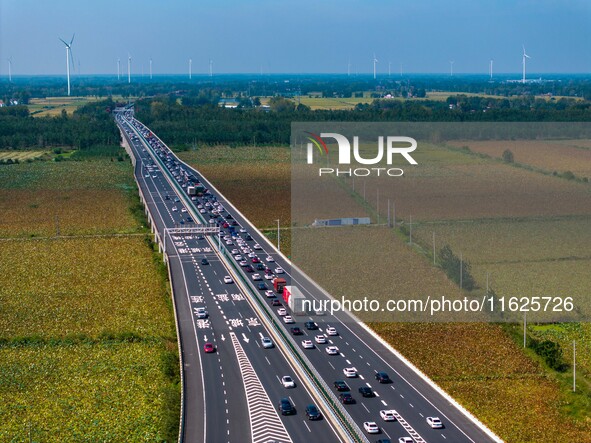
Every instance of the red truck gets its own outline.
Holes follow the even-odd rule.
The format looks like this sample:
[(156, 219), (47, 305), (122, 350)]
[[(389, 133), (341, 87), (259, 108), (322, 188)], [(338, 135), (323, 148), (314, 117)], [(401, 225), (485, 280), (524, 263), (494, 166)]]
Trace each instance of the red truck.
[(282, 294), (285, 286), (286, 286), (286, 280), (283, 278), (275, 277), (272, 281), (275, 292), (279, 294)]

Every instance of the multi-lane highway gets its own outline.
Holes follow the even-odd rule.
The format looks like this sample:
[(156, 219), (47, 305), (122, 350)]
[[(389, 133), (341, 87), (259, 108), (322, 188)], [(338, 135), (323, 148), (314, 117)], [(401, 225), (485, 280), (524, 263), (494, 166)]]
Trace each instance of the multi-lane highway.
[[(232, 442), (258, 441), (297, 442), (336, 442), (355, 439), (362, 441), (409, 438), (416, 442), (483, 442), (499, 440), (365, 326), (345, 313), (318, 315), (295, 315), (281, 299), (272, 296), (271, 277), (280, 277), (299, 289), (307, 299), (323, 300), (330, 297), (310, 279), (298, 270), (200, 173), (179, 160), (156, 135), (134, 118), (131, 110), (117, 112), (117, 120), (136, 160), (135, 175), (158, 236), (166, 250), (172, 282), (184, 371), (184, 408), (183, 441)], [(338, 380), (345, 381), (354, 400), (353, 404), (342, 404), (334, 384)], [(297, 414), (284, 416), (278, 413), (278, 402), (287, 397), (295, 407)], [(308, 420), (304, 411), (308, 404), (316, 404), (326, 418), (322, 420)], [(215, 226), (221, 235), (188, 230), (198, 226)], [(363, 427), (369, 420), (377, 423), (380, 434), (369, 434)], [(295, 380), (296, 388), (284, 388), (280, 378), (287, 375)], [(204, 195), (189, 196), (189, 186), (208, 189)], [(382, 384), (375, 378), (378, 371), (387, 373), (392, 382)], [(427, 421), (427, 417), (439, 417), (444, 427), (435, 429)], [(395, 410), (393, 422), (382, 420), (383, 411)], [(277, 346), (263, 348), (262, 337), (270, 337)], [(372, 388), (373, 396), (365, 397), (358, 390), (362, 387)], [(344, 368), (355, 368), (356, 377), (346, 377)], [(286, 324), (284, 314), (293, 316), (294, 324)], [(205, 353), (205, 344), (213, 345), (215, 352)], [(326, 353), (329, 346), (338, 347), (333, 356)], [(318, 329), (308, 329), (305, 322), (314, 322)], [(302, 335), (293, 335), (293, 327), (299, 327)], [(335, 335), (328, 335), (329, 326), (337, 330)], [(260, 274), (261, 280), (255, 280), (253, 274)], [(232, 278), (232, 283), (226, 283), (224, 277)], [(263, 282), (267, 288), (257, 288)]]

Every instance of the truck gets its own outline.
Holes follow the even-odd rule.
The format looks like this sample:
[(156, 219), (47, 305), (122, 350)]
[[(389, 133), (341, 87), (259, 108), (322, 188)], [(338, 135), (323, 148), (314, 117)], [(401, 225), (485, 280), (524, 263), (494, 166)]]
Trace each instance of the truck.
[(193, 196), (199, 196), (203, 195), (205, 189), (203, 185), (199, 183), (194, 184), (190, 185), (187, 187), (187, 191), (188, 195)]
[(275, 277), (272, 281), (275, 292), (279, 294), (282, 294), (285, 286), (286, 286), (286, 280), (283, 278)]
[(305, 314), (304, 303), (305, 298), (301, 291), (295, 286), (288, 285), (283, 288), (283, 299), (294, 314)]

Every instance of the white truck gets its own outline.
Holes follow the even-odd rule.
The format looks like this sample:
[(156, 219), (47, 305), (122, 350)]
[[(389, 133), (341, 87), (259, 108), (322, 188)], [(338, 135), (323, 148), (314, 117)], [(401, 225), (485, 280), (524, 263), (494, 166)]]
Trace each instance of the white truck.
[(283, 289), (283, 299), (294, 314), (305, 314), (306, 312), (303, 306), (304, 304), (305, 297), (297, 287), (293, 286), (285, 286)]

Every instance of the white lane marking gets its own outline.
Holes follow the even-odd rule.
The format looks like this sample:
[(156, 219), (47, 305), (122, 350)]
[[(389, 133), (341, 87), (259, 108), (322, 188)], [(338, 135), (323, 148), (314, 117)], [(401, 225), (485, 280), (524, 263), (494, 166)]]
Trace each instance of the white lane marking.
[(370, 411), (363, 402), (361, 403), (364, 408), (365, 408), (368, 413), (370, 413)]
[(388, 406), (387, 403), (383, 400), (381, 400), (381, 401), (384, 406)]

